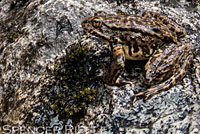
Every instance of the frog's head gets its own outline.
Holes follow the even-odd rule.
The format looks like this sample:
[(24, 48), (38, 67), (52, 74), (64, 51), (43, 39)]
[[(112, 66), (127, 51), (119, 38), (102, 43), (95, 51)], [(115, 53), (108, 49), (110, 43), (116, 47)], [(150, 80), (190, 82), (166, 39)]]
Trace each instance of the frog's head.
[(121, 21), (118, 20), (119, 18), (117, 15), (117, 22), (114, 23), (114, 22), (116, 19), (112, 17), (116, 15), (111, 14), (107, 14), (107, 13), (103, 11), (99, 11), (95, 13), (94, 16), (89, 17), (85, 18), (81, 24), (84, 31), (88, 33), (96, 36), (97, 37), (101, 37), (99, 38), (104, 39), (110, 42), (120, 42), (120, 39), (116, 36), (121, 34), (116, 33), (119, 32), (121, 33), (120, 29), (118, 32), (115, 25), (116, 23), (119, 24), (120, 24)]

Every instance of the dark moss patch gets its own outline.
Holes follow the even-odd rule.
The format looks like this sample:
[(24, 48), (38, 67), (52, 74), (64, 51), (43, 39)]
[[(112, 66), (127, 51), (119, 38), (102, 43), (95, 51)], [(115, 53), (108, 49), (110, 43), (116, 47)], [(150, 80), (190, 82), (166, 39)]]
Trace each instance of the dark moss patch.
[[(88, 47), (83, 45), (74, 43), (66, 50), (66, 55), (57, 61), (60, 61), (56, 63), (54, 72), (56, 84), (52, 88), (51, 98), (51, 102), (50, 106), (54, 111), (55, 113), (60, 115), (62, 117), (68, 118), (73, 117), (78, 114), (80, 115), (80, 114), (84, 115), (85, 111), (89, 105), (93, 104), (96, 100), (98, 92), (98, 85), (99, 81), (100, 80), (96, 79), (95, 72), (95, 68), (98, 66), (94, 66), (93, 65), (92, 70), (88, 69), (92, 67), (88, 64), (91, 60), (91, 51), (89, 51)], [(98, 61), (93, 59), (92, 61), (94, 62)], [(92, 63), (96, 65), (98, 64), (96, 63)]]

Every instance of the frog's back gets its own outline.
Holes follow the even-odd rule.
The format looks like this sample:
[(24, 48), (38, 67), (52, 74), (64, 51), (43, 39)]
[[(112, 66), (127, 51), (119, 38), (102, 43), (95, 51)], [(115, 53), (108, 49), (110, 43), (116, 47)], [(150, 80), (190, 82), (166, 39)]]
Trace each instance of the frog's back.
[(109, 29), (123, 31), (129, 31), (137, 33), (141, 33), (145, 36), (153, 36), (163, 40), (176, 42), (177, 38), (176, 37), (172, 35), (172, 33), (167, 26), (159, 22), (149, 18), (132, 15), (104, 15), (106, 16), (101, 16), (103, 20), (103, 24), (109, 28)]
[(142, 17), (154, 19), (156, 21), (158, 21), (162, 23), (168, 27), (171, 32), (173, 36), (177, 36), (179, 38), (184, 37), (186, 34), (186, 32), (184, 28), (180, 26), (176, 23), (167, 17), (163, 15), (156, 12), (144, 12), (142, 15)]

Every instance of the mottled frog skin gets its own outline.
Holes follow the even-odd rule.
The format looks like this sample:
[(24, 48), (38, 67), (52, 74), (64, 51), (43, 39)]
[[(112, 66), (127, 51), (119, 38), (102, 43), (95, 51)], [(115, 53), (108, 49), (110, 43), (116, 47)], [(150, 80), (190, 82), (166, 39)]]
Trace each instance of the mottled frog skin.
[(98, 11), (94, 16), (86, 18), (82, 23), (82, 26), (85, 31), (91, 34), (106, 40), (110, 43), (112, 49), (113, 55), (113, 61), (108, 71), (105, 71), (103, 78), (104, 82), (109, 85), (121, 85), (127, 83), (119, 79), (120, 74), (123, 72), (125, 64), (125, 59), (134, 60), (148, 60), (145, 66), (145, 71), (144, 78), (145, 82), (150, 86), (146, 91), (138, 93), (134, 96), (134, 102), (139, 98), (143, 97), (146, 99), (161, 91), (166, 90), (175, 85), (177, 81), (183, 78), (190, 63), (193, 57), (192, 46), (188, 43), (180, 43), (179, 39), (186, 35), (185, 29), (181, 27), (174, 22), (168, 18), (158, 13), (154, 12), (146, 12), (141, 15), (143, 16), (127, 15), (120, 15), (108, 14), (102, 11)]

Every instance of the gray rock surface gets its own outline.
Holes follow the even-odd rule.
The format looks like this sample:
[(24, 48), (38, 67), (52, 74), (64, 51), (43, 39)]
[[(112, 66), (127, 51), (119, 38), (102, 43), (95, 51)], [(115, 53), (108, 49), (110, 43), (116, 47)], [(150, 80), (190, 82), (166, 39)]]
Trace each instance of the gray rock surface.
[[(73, 125), (74, 133), (83, 131), (107, 134), (114, 133), (135, 133), (140, 134), (147, 133), (160, 134), (164, 133), (183, 134), (189, 133), (194, 134), (200, 133), (200, 39), (200, 7), (189, 1), (170, 1), (165, 3), (158, 1), (141, 1), (127, 2), (117, 5), (117, 1), (93, 0), (36, 0), (38, 1), (28, 0), (14, 1), (0, 0), (0, 86), (0, 133), (8, 133), (15, 130), (19, 132), (21, 128), (30, 126), (45, 127), (40, 131), (59, 132), (71, 132), (69, 126)], [(131, 96), (141, 89), (141, 66), (134, 68), (138, 68), (139, 72), (131, 70), (132, 75), (138, 76), (133, 78), (132, 85), (128, 85), (121, 87), (109, 87), (100, 82), (99, 86), (95, 86), (98, 91), (96, 102), (88, 105), (83, 116), (71, 119), (60, 115), (50, 108), (53, 94), (50, 93), (57, 87), (53, 85), (55, 81), (55, 76), (51, 74), (55, 68), (54, 64), (56, 63), (58, 59), (66, 55), (65, 49), (69, 49), (75, 43), (80, 43), (88, 45), (89, 49), (96, 52), (88, 54), (91, 56), (98, 55), (101, 51), (105, 51), (106, 45), (105, 43), (84, 33), (80, 23), (84, 18), (92, 15), (100, 9), (109, 13), (115, 13), (120, 10), (128, 14), (135, 14), (139, 15), (145, 11), (153, 11), (161, 13), (171, 18), (186, 29), (187, 35), (182, 42), (188, 42), (192, 44), (194, 48), (194, 57), (193, 62), (185, 77), (170, 89), (154, 96), (147, 101), (139, 100), (131, 104)], [(98, 71), (102, 69), (102, 65), (98, 65)], [(108, 62), (109, 57), (104, 62)], [(14, 125), (16, 129), (12, 130)], [(57, 130), (52, 129), (57, 127)]]

